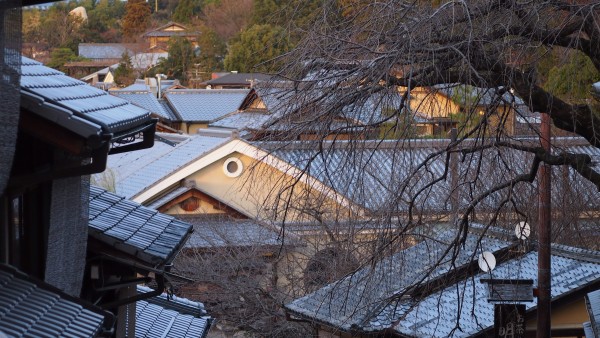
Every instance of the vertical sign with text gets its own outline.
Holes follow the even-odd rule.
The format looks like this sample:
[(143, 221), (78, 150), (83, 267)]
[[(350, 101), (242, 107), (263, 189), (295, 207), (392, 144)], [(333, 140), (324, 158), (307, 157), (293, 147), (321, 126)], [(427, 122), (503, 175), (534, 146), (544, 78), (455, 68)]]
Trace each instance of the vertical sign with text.
[(496, 304), (494, 308), (494, 337), (499, 338), (524, 338), (526, 328), (525, 317), (526, 307), (522, 304)]

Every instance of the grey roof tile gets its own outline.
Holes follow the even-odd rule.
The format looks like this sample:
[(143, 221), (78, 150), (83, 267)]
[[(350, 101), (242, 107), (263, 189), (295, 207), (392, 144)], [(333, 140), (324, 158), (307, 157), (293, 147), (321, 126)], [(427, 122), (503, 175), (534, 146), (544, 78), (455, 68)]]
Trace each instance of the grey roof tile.
[[(355, 203), (374, 212), (394, 210), (402, 212), (407, 211), (408, 206), (407, 201), (414, 197), (415, 193), (425, 188), (415, 201), (415, 209), (425, 212), (447, 212), (450, 208), (449, 192), (450, 186), (449, 179), (442, 180), (429, 187), (425, 186), (434, 180), (442, 177), (446, 168), (446, 154), (444, 150), (449, 140), (389, 140), (356, 142), (336, 141), (333, 145), (329, 142), (325, 142), (323, 152), (319, 153), (317, 144), (305, 141), (293, 142), (254, 142), (253, 144), (268, 151), (273, 155), (301, 169)], [(463, 208), (470, 203), (470, 191), (486, 191), (494, 185), (528, 172), (532, 158), (531, 154), (508, 148), (491, 148), (491, 149), (466, 156), (459, 161), (458, 168), (462, 181), (460, 203)], [(569, 180), (565, 180), (564, 172), (557, 170), (552, 171), (556, 178), (553, 185), (553, 203), (559, 204), (566, 192), (576, 200), (579, 206), (584, 206), (591, 210), (600, 208), (600, 194), (589, 181), (582, 178), (570, 168), (564, 168), (568, 173)], [(556, 139), (553, 145), (555, 153), (567, 152), (588, 154), (594, 160), (600, 160), (600, 150), (575, 139)], [(520, 199), (527, 201), (537, 193), (537, 182), (530, 184), (523, 184), (515, 187)], [(497, 206), (502, 197), (500, 194), (493, 194), (479, 204), (481, 209), (491, 209)], [(515, 140), (515, 142), (532, 142), (527, 139)], [(402, 196), (397, 195), (399, 191), (405, 192)]]
[(599, 290), (588, 293), (586, 296), (586, 303), (590, 319), (590, 328), (594, 334), (589, 337), (598, 336), (600, 333), (600, 290)]
[(90, 211), (89, 218), (90, 236), (111, 245), (119, 244), (120, 249), (149, 263), (157, 265), (168, 263), (182, 247), (189, 234), (192, 230), (192, 226), (173, 217), (160, 214), (156, 210), (148, 208), (107, 191), (97, 186), (91, 186), (89, 200)]
[(259, 73), (230, 73), (217, 78), (206, 81), (205, 84), (215, 86), (223, 85), (236, 86), (245, 86), (249, 87), (257, 82), (264, 82), (268, 81), (273, 77), (270, 75)]
[[(47, 67), (36, 61), (22, 57), (21, 90), (27, 100), (40, 100), (46, 106), (58, 107), (65, 121), (72, 119), (71, 115), (89, 122), (97, 126), (102, 126), (105, 132), (116, 133), (123, 132), (151, 122), (150, 114), (147, 110), (131, 104), (124, 100), (111, 95), (97, 88), (90, 86), (83, 82), (69, 77), (62, 73)], [(33, 108), (35, 113), (45, 116), (45, 112), (38, 112)], [(47, 115), (48, 119), (56, 119)]]
[(266, 122), (270, 120), (273, 117), (271, 115), (265, 112), (254, 112), (244, 111), (242, 112), (236, 112), (226, 115), (221, 118), (214, 121), (210, 123), (210, 127), (217, 127), (233, 129), (240, 130), (246, 129), (255, 130), (260, 130)]
[[(91, 305), (85, 305), (78, 300), (63, 293), (57, 289), (39, 281), (30, 278), (24, 274), (9, 266), (0, 264), (0, 332), (4, 333), (11, 337), (67, 337), (73, 335), (77, 337), (94, 337), (101, 333), (105, 318), (112, 318), (109, 314)], [(106, 323), (107, 327), (112, 327), (112, 323)]]
[(131, 90), (118, 90), (109, 92), (113, 95), (119, 97), (133, 104), (143, 108), (163, 118), (170, 120), (176, 119), (172, 112), (165, 110), (164, 106), (160, 104), (158, 100), (155, 95), (148, 90), (143, 91)]
[[(422, 273), (423, 268), (439, 257), (431, 244), (427, 251), (423, 251), (423, 244), (418, 244), (378, 263), (373, 271), (367, 268), (304, 297), (296, 300), (285, 306), (297, 315), (322, 322), (344, 330), (360, 330), (368, 332), (378, 331), (390, 328), (405, 336), (418, 337), (467, 337), (493, 326), (493, 305), (488, 302), (487, 285), (480, 282), (480, 279), (491, 277), (486, 273), (479, 273), (474, 276), (468, 276), (422, 298), (407, 298), (391, 301), (393, 295), (398, 294), (414, 283)], [(577, 258), (573, 255), (577, 250), (563, 246), (554, 246), (552, 258), (552, 298), (557, 299), (598, 280), (600, 269), (599, 252), (587, 252), (596, 259)], [(537, 280), (537, 252), (532, 251), (518, 258), (513, 258), (499, 264), (493, 272), (493, 278), (515, 278)], [(458, 266), (470, 262), (472, 253), (476, 257), (480, 250), (495, 251), (502, 247), (502, 242), (488, 243), (484, 242), (483, 248), (474, 247), (473, 235), (469, 235)], [(443, 278), (443, 272), (452, 268), (445, 265), (434, 270), (434, 277)], [(528, 311), (535, 307), (535, 301), (526, 304)], [(460, 330), (454, 330), (458, 322)], [(459, 298), (462, 306), (457, 308)]]
[(249, 91), (246, 89), (227, 89), (217, 90), (195, 89), (174, 89), (165, 92), (164, 97), (173, 109), (176, 115), (180, 117), (182, 121), (199, 122), (209, 122), (221, 117), (238, 109)]
[[(373, 312), (382, 306), (392, 295), (399, 294), (427, 276), (428, 280), (435, 278), (442, 278), (453, 269), (451, 257), (452, 253), (445, 252), (446, 245), (455, 238), (456, 231), (448, 230), (426, 238), (421, 242), (390, 257), (382, 259), (374, 268), (365, 268), (339, 281), (324, 287), (302, 298), (296, 300), (286, 306), (289, 310), (307, 317), (330, 324), (348, 331), (354, 325), (359, 325), (365, 320), (371, 317)], [(471, 262), (476, 251), (483, 250), (494, 252), (509, 247), (510, 243), (501, 239), (488, 236), (483, 238), (479, 247), (478, 243), (479, 235), (470, 234), (467, 238), (464, 249), (459, 253), (454, 264), (455, 267), (465, 266)], [(386, 325), (390, 325), (391, 319), (380, 318)], [(442, 262), (435, 268), (434, 264), (438, 261)]]
[[(163, 295), (136, 302), (136, 320), (135, 325), (136, 337), (146, 337), (153, 336), (170, 337), (193, 338), (202, 338), (206, 336), (209, 330), (212, 320), (205, 312), (202, 304), (178, 297), (174, 297), (169, 301), (164, 293)], [(138, 293), (143, 293), (152, 291), (147, 288), (138, 286)]]
[(277, 230), (253, 220), (238, 220), (225, 217), (219, 218), (214, 218), (186, 216), (180, 216), (180, 218), (193, 225), (194, 231), (185, 245), (185, 248), (211, 248), (227, 246), (236, 247), (259, 246), (278, 246), (282, 245), (282, 238)]
[[(439, 337), (466, 337), (485, 329), (493, 328), (494, 318), (494, 305), (488, 302), (487, 285), (480, 282), (480, 278), (489, 278), (487, 274), (481, 273), (471, 278), (461, 281), (427, 297), (419, 302), (417, 306), (408, 311), (398, 310), (395, 313), (389, 305), (383, 312), (393, 317), (406, 316), (395, 329), (398, 332), (416, 337), (424, 336)], [(552, 299), (555, 300), (578, 289), (597, 281), (600, 267), (597, 263), (565, 257), (553, 252), (552, 259), (552, 273), (551, 277), (552, 291)], [(537, 252), (532, 251), (518, 259), (514, 259), (498, 265), (494, 271), (494, 278), (509, 278), (532, 279), (536, 286), (538, 269), (537, 260)], [(460, 312), (460, 330), (453, 331), (457, 319), (458, 312), (455, 305), (458, 298), (457, 291), (464, 302)], [(533, 302), (525, 303), (528, 312), (536, 307), (535, 297)], [(573, 281), (574, 276), (583, 277)], [(474, 308), (478, 310), (474, 313), (470, 310)]]
[[(145, 300), (150, 303), (155, 304), (167, 309), (174, 310), (182, 314), (186, 314), (198, 317), (206, 316), (207, 312), (203, 303), (194, 301), (182, 297), (172, 296), (168, 296), (164, 293), (163, 294)], [(146, 286), (137, 285), (137, 292), (140, 294), (151, 292), (154, 290)]]
[(131, 56), (142, 50), (143, 50), (143, 45), (139, 44), (113, 43), (79, 43), (78, 50), (79, 56), (85, 57), (91, 59), (120, 59), (125, 52), (126, 52)]
[[(153, 148), (139, 151), (112, 155), (109, 156), (107, 168), (108, 175), (114, 176), (115, 187), (117, 194), (130, 198), (135, 196), (165, 177), (173, 173), (229, 140), (227, 139), (199, 136), (189, 136), (183, 141), (173, 146), (157, 141)], [(97, 174), (98, 179), (103, 180)]]

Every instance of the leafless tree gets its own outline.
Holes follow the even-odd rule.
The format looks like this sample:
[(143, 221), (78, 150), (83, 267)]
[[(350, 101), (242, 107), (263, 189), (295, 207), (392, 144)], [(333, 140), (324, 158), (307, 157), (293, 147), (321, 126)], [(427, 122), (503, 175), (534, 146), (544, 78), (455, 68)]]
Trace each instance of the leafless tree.
[[(446, 169), (441, 177), (432, 176), (422, 190), (408, 191), (407, 181), (398, 185), (398, 199), (386, 207), (392, 211), (399, 204), (409, 202), (410, 210), (433, 186), (449, 182), (450, 156), (455, 153), (461, 162), (470, 161), (469, 170), (461, 171), (456, 186), (469, 190), (468, 203), (462, 210), (463, 227), (476, 208), (491, 197), (509, 191), (513, 192), (508, 201), (524, 194), (518, 190), (534, 180), (540, 163), (569, 167), (580, 178), (600, 189), (600, 176), (594, 166), (593, 156), (557, 143), (553, 152), (547, 152), (534, 142), (524, 142), (508, 130), (509, 113), (525, 119), (531, 134), (537, 135), (537, 124), (523, 115), (523, 110), (497, 110), (501, 106), (515, 106), (521, 97), (527, 111), (548, 114), (556, 128), (585, 138), (592, 147), (600, 147), (596, 126), (600, 123), (597, 104), (590, 100), (572, 100), (552, 94), (539, 79), (540, 63), (546, 62), (549, 54), (557, 52), (568, 56), (575, 52), (585, 54), (596, 71), (600, 70), (600, 2), (593, 1), (447, 1), (434, 5), (427, 1), (333, 1), (325, 4), (319, 18), (295, 50), (283, 57), (288, 62), (279, 74), (293, 84), (285, 94), (283, 114), (269, 126), (286, 126), (287, 139), (297, 139), (308, 130), (315, 131), (319, 149), (305, 159), (307, 171), (317, 158), (326, 161), (328, 145), (335, 144), (341, 134), (360, 135), (343, 147), (359, 149), (381, 149), (377, 142), (364, 140), (369, 130), (392, 124), (396, 128), (408, 128), (399, 123), (403, 116), (418, 113), (410, 109), (411, 91), (424, 86), (439, 91), (463, 86), (483, 88), (491, 92), (476, 92), (483, 97), (493, 92), (493, 97), (483, 112), (467, 105), (461, 113), (457, 139), (443, 146), (412, 168), (412, 177), (423, 174), (432, 161), (441, 159)], [(506, 152), (528, 155), (505, 155), (515, 157), (501, 160), (493, 177), (503, 179), (474, 188), (486, 153), (500, 154)], [(335, 123), (342, 117), (347, 120), (357, 114), (369, 121), (359, 127)], [(386, 147), (403, 150), (411, 146), (407, 140), (400, 140), (391, 146), (385, 141)], [(580, 80), (574, 76), (562, 79), (567, 83)], [(375, 110), (389, 111), (376, 117)], [(557, 64), (570, 57), (553, 59)], [(592, 81), (584, 85), (591, 93)], [(365, 133), (355, 133), (361, 127)], [(517, 163), (525, 158), (528, 163)]]
[[(405, 245), (423, 224), (444, 221), (452, 223), (459, 230), (447, 253), (456, 258), (472, 221), (513, 227), (519, 221), (537, 222), (537, 172), (541, 164), (554, 165), (553, 181), (555, 192), (553, 203), (560, 214), (555, 223), (555, 239), (574, 244), (583, 232), (596, 230), (600, 178), (596, 158), (600, 152), (600, 112), (590, 93), (587, 100), (558, 94), (547, 86), (541, 70), (549, 57), (557, 66), (583, 54), (594, 72), (600, 71), (600, 1), (447, 1), (384, 1), (326, 1), (318, 18), (295, 49), (277, 61), (286, 63), (278, 75), (287, 82), (287, 87), (269, 95), (281, 103), (265, 130), (286, 130), (279, 134), (271, 134), (277, 142), (263, 143), (273, 155), (289, 160), (302, 170), (293, 186), (288, 185), (272, 193), (281, 199), (277, 207), (284, 211), (307, 204), (293, 198), (290, 189), (311, 184), (305, 179), (312, 176), (358, 205), (367, 206), (368, 212), (354, 214), (355, 223), (345, 232), (357, 234), (358, 220), (379, 224), (369, 231), (372, 251), (357, 250), (363, 267)], [(456, 138), (449, 140), (414, 140), (411, 128), (419, 113), (411, 104), (414, 90), (430, 87), (431, 93), (480, 88), (473, 100), (492, 95), (484, 110), (468, 103), (456, 118), (458, 130)], [(538, 113), (546, 114), (552, 119), (555, 134), (582, 136), (589, 145), (555, 142), (550, 153), (539, 145)], [(319, 225), (341, 223), (335, 218), (323, 221), (323, 212), (310, 208), (305, 212)], [(530, 138), (524, 138), (508, 130), (515, 118), (521, 120)], [(567, 85), (583, 85), (591, 93), (594, 80), (580, 84), (577, 75), (562, 78)], [(300, 145), (296, 141), (309, 134), (314, 143)], [(290, 230), (293, 221), (284, 217), (278, 221)], [(323, 191), (316, 183), (312, 189)]]

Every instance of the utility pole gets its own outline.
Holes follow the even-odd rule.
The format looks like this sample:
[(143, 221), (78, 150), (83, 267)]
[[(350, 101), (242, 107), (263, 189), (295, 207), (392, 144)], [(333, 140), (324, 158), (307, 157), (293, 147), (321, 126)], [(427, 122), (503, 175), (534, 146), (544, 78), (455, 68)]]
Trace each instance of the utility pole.
[[(542, 162), (540, 169), (539, 176), (539, 208), (538, 231), (538, 271), (537, 314), (537, 338), (547, 338), (551, 337), (551, 165)], [(548, 152), (550, 152), (551, 124), (549, 114), (541, 113), (541, 146)]]

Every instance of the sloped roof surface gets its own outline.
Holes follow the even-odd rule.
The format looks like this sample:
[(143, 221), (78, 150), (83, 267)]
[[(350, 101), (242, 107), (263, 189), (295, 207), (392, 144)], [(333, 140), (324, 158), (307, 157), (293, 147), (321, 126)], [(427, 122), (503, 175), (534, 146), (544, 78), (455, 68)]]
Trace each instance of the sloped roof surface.
[(595, 334), (589, 336), (598, 336), (600, 333), (600, 289), (595, 291), (591, 292), (586, 295), (586, 303), (590, 319), (590, 328)]
[(164, 97), (169, 103), (176, 114), (180, 117), (182, 121), (209, 122), (237, 110), (248, 93), (248, 89), (226, 89), (218, 90), (196, 89), (173, 89), (165, 92)]
[(94, 337), (101, 332), (102, 326), (105, 318), (100, 309), (78, 303), (71, 297), (44, 283), (29, 278), (24, 274), (11, 267), (0, 264), (0, 331), (10, 337)]
[[(182, 314), (186, 314), (191, 315), (197, 317), (207, 316), (207, 312), (203, 303), (190, 300), (186, 298), (175, 296), (174, 295), (168, 296), (165, 292), (160, 295), (145, 300), (152, 304), (158, 305), (164, 308), (174, 310)], [(145, 286), (137, 285), (137, 290), (138, 294), (147, 293), (155, 290)]]
[[(273, 155), (299, 168), (357, 204), (374, 212), (395, 210), (405, 212), (409, 201), (419, 192), (414, 205), (415, 209), (427, 212), (448, 211), (450, 207), (450, 177), (442, 179), (446, 168), (446, 147), (450, 140), (402, 140), (351, 142), (341, 141), (325, 142), (321, 153), (318, 144), (309, 142), (257, 142), (253, 144), (268, 151)], [(469, 153), (463, 158), (458, 158), (458, 171), (461, 178), (460, 205), (464, 207), (470, 203), (473, 191), (484, 192), (496, 185), (529, 171), (532, 161), (532, 154), (509, 148), (491, 148), (481, 152)], [(554, 170), (553, 202), (559, 204), (567, 195), (578, 208), (582, 206), (592, 209), (600, 207), (600, 194), (593, 185), (569, 168), (564, 167), (560, 170)], [(553, 144), (555, 153), (567, 152), (588, 154), (594, 163), (600, 163), (600, 149), (588, 145), (581, 139), (556, 139)], [(537, 182), (520, 184), (514, 187), (520, 194), (514, 197), (527, 201), (535, 196)], [(495, 208), (503, 196), (499, 194), (493, 194), (481, 202), (479, 208)], [(514, 140), (516, 144), (530, 144), (532, 139)], [(426, 184), (439, 180), (430, 187)], [(470, 144), (468, 140), (464, 144), (466, 148)]]
[[(60, 111), (61, 119), (66, 124), (71, 123), (71, 120), (78, 119), (100, 126), (108, 132), (118, 133), (149, 123), (151, 119), (149, 112), (122, 99), (111, 95), (97, 88), (90, 86), (82, 81), (71, 78), (60, 72), (44, 66), (39, 62), (23, 57), (22, 59), (21, 90), (25, 97), (38, 105), (43, 105), (47, 107), (60, 107), (54, 111)], [(48, 114), (45, 112), (37, 112), (33, 104), (31, 110), (43, 116)], [(51, 119), (58, 121), (59, 117)]]
[[(488, 278), (489, 274), (480, 273), (473, 278), (469, 278), (425, 298), (414, 308), (407, 310), (408, 304), (403, 304), (395, 311), (391, 306), (386, 307), (381, 314), (372, 320), (364, 327), (368, 330), (379, 330), (385, 323), (385, 318), (399, 318), (396, 316), (405, 316), (395, 328), (395, 331), (414, 337), (466, 337), (485, 329), (492, 329), (494, 322), (494, 306), (487, 301), (488, 295), (487, 285), (479, 281), (483, 278)], [(595, 263), (584, 259), (571, 258), (577, 254), (578, 249), (570, 248), (553, 250), (551, 280), (553, 300), (564, 296), (582, 287), (598, 282), (600, 269), (597, 258), (599, 253), (593, 253), (596, 257)], [(537, 252), (533, 251), (518, 259), (514, 259), (498, 265), (493, 274), (494, 278), (517, 278), (533, 280), (533, 284), (537, 285), (538, 266), (537, 261)], [(459, 299), (464, 301), (461, 311), (460, 330), (453, 331), (457, 318), (457, 312), (456, 305)], [(536, 305), (536, 298), (533, 302), (525, 303), (527, 310), (532, 310)], [(477, 309), (474, 315), (470, 312), (473, 308)]]
[(110, 155), (108, 159), (107, 170), (104, 175), (114, 176), (116, 193), (127, 198), (132, 198), (165, 177), (173, 173), (229, 140), (229, 139), (218, 138), (202, 136), (186, 136), (183, 141), (173, 146), (162, 142), (156, 141), (153, 148), (133, 152)]
[[(374, 268), (368, 267), (363, 269), (352, 275), (318, 290), (313, 293), (287, 304), (286, 308), (297, 314), (347, 330), (353, 325), (361, 325), (366, 320), (372, 318), (389, 297), (402, 292), (422, 279), (430, 272), (428, 280), (441, 277), (453, 270), (452, 259), (452, 253), (445, 252), (446, 247), (455, 237), (455, 232), (451, 230), (440, 233), (432, 238), (428, 238), (415, 245), (381, 261)], [(510, 242), (492, 237), (483, 237), (480, 246), (478, 246), (479, 236), (471, 234), (467, 238), (464, 249), (460, 252), (455, 261), (455, 267), (460, 267), (470, 263), (478, 250), (495, 252), (510, 246)], [(439, 266), (432, 268), (439, 261)]]
[(513, 95), (502, 87), (496, 88), (484, 88), (458, 84), (440, 84), (433, 86), (433, 89), (438, 91), (455, 100), (459, 104), (463, 105), (467, 104), (472, 105), (491, 105), (499, 99), (501, 104), (505, 104), (524, 105), (525, 103), (520, 97)]
[(130, 56), (136, 53), (135, 51), (141, 51), (144, 47), (140, 44), (112, 43), (79, 43), (78, 50), (79, 56), (85, 57), (91, 59), (121, 59), (122, 56), (126, 51)]
[(110, 91), (111, 94), (117, 96), (126, 100), (133, 104), (141, 107), (165, 119), (172, 120), (176, 118), (171, 112), (166, 110), (159, 102), (155, 95), (149, 91), (125, 90), (117, 90), (113, 91)]
[(270, 75), (259, 73), (230, 73), (220, 77), (206, 81), (205, 84), (214, 86), (223, 85), (231, 85), (246, 86), (250, 87), (254, 83), (258, 81), (262, 81), (261, 82), (270, 80), (273, 77)]
[[(344, 330), (354, 329), (369, 332), (375, 332), (390, 328), (403, 335), (414, 337), (467, 337), (493, 326), (494, 305), (487, 301), (488, 296), (487, 285), (480, 282), (481, 278), (491, 278), (488, 273), (479, 273), (462, 279), (420, 299), (409, 298), (387, 302), (394, 294), (398, 294), (412, 284), (423, 270), (423, 266), (436, 261), (435, 246), (429, 243), (430, 249), (423, 251), (424, 244), (420, 243), (378, 263), (373, 272), (366, 268), (351, 276), (329, 285), (309, 295), (294, 301), (285, 307), (297, 315), (322, 322)], [(562, 246), (553, 246), (552, 267), (552, 295), (553, 299), (562, 297), (584, 286), (598, 282), (600, 269), (600, 253)], [(506, 278), (532, 279), (537, 285), (537, 252), (532, 251), (519, 258), (514, 258), (499, 264), (493, 272), (493, 278), (499, 279)], [(471, 260), (473, 253), (476, 259), (481, 250), (493, 251), (503, 246), (500, 241), (493, 246), (487, 243), (479, 250), (473, 244), (473, 235), (469, 235), (463, 257), (458, 261), (463, 264)], [(460, 311), (460, 329), (455, 330), (459, 309)], [(535, 307), (535, 301), (526, 304), (528, 311)], [(443, 265), (446, 272), (451, 268), (447, 265)], [(433, 273), (440, 276), (436, 268)]]
[(182, 216), (184, 220), (194, 226), (194, 232), (184, 246), (187, 248), (209, 248), (229, 246), (243, 247), (250, 246), (277, 246), (283, 244), (279, 232), (265, 225), (260, 224), (253, 220), (238, 220), (227, 218), (208, 219), (205, 217), (190, 217)]
[(260, 130), (265, 123), (270, 119), (271, 119), (271, 115), (265, 112), (252, 112), (247, 111), (243, 112), (235, 112), (227, 115), (221, 118), (210, 123), (210, 127), (217, 127), (233, 129), (240, 130), (246, 129), (255, 130)]
[(181, 248), (192, 230), (192, 226), (173, 217), (162, 214), (153, 209), (145, 207), (96, 186), (90, 186), (89, 217), (90, 236), (115, 247), (127, 253), (135, 256), (151, 264), (161, 264), (168, 263)]
[[(397, 111), (400, 107), (402, 97), (398, 91), (384, 92), (358, 97), (346, 95), (346, 91), (328, 93), (318, 87), (312, 88), (297, 88), (288, 85), (283, 81), (258, 84), (255, 88), (257, 96), (262, 100), (271, 116), (271, 120), (265, 121), (264, 126), (268, 129), (275, 129), (280, 130), (304, 128), (312, 130), (323, 130), (323, 124), (332, 124), (327, 126), (330, 132), (334, 132), (339, 127), (349, 127), (379, 123), (387, 120), (389, 115)], [(345, 126), (330, 123), (334, 120), (344, 120), (348, 121)], [(325, 104), (330, 107), (330, 111), (325, 112), (318, 108)]]
[[(211, 322), (211, 318), (207, 316), (203, 304), (183, 298), (173, 296), (170, 300), (164, 294), (159, 296), (136, 302), (136, 318), (135, 327), (136, 337), (152, 337), (156, 336), (163, 337), (201, 338), (206, 336), (210, 327)], [(152, 290), (138, 285), (138, 293), (146, 293)]]

